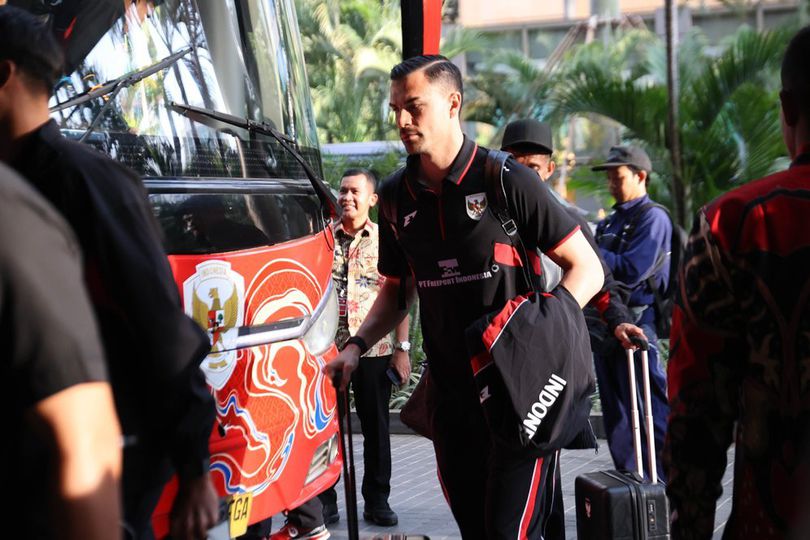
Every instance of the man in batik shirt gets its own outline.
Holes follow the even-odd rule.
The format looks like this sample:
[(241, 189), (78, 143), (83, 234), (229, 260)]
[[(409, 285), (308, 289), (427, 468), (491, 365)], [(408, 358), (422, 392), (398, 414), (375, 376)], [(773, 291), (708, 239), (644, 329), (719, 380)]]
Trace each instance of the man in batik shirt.
[[(394, 335), (388, 335), (372, 346), (363, 357), (357, 370), (352, 375), (355, 408), (359, 417), (364, 438), (364, 474), (362, 484), (362, 494), (365, 502), (364, 519), (382, 526), (393, 526), (399, 521), (387, 502), (390, 492), (391, 458), (388, 410), (392, 386), (391, 375), (403, 383), (410, 378), (408, 323), (407, 316), (396, 329)], [(364, 169), (350, 169), (345, 172), (341, 181), (338, 201), (342, 211), (341, 220), (335, 227), (335, 258), (333, 268), (333, 277), (338, 294), (339, 306), (339, 325), (336, 340), (339, 349), (356, 333), (374, 302), (385, 278), (378, 273), (377, 267), (379, 243), (378, 226), (369, 220), (369, 211), (377, 202), (376, 186), (377, 180), (374, 174)], [(323, 494), (324, 514), (327, 524), (338, 520), (335, 492), (333, 488)]]

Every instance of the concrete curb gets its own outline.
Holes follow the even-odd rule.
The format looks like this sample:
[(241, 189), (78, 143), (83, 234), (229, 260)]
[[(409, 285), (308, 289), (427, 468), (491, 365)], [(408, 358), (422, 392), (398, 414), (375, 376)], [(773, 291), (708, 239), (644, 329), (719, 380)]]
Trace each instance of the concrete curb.
[[(401, 421), (398, 410), (389, 410), (389, 416), (390, 434), (397, 434), (414, 435), (415, 433)], [(598, 439), (606, 439), (603, 421), (601, 413), (592, 413), (590, 417), (591, 424), (595, 434)], [(351, 415), (352, 429), (353, 433), (361, 433), (359, 420), (356, 414), (356, 411), (352, 410)]]

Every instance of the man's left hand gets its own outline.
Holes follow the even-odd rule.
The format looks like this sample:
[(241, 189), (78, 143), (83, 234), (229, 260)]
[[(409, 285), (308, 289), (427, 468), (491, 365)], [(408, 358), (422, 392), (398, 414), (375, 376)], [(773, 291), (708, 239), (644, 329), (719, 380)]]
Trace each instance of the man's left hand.
[(409, 354), (407, 351), (395, 350), (392, 356), (391, 364), (399, 375), (403, 385), (407, 383), (410, 377), (411, 369)]
[(210, 473), (206, 473), (196, 478), (186, 479), (180, 482), (177, 496), (172, 509), (170, 528), (172, 538), (176, 540), (205, 540), (209, 529), (216, 525), (218, 514), (218, 497), (210, 479)]

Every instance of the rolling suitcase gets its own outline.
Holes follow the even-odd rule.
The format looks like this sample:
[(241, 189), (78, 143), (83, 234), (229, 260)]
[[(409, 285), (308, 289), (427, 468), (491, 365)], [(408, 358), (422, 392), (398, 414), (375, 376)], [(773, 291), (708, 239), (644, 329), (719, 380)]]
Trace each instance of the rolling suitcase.
[(620, 540), (669, 539), (669, 507), (664, 484), (658, 481), (657, 473), (648, 365), (648, 342), (637, 341), (642, 353), (643, 390), (645, 409), (645, 416), (650, 468), (650, 482), (642, 481), (644, 477), (633, 351), (627, 350), (627, 358), (631, 396), (631, 415), (637, 470), (632, 472), (603, 471), (579, 475), (575, 481), (575, 497), (577, 528), (577, 537), (581, 540), (593, 539)]

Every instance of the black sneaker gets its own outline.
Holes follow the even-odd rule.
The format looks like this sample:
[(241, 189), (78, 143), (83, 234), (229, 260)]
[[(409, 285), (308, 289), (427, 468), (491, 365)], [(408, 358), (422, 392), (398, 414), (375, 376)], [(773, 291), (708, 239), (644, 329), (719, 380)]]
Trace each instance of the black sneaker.
[(387, 527), (396, 525), (398, 522), (398, 516), (387, 504), (383, 506), (371, 509), (364, 509), (363, 516), (364, 520), (369, 521), (377, 525)]
[(323, 515), (324, 523), (328, 525), (336, 523), (339, 521), (340, 517), (338, 509), (337, 504), (327, 503), (323, 503)]

